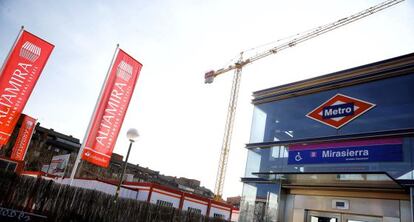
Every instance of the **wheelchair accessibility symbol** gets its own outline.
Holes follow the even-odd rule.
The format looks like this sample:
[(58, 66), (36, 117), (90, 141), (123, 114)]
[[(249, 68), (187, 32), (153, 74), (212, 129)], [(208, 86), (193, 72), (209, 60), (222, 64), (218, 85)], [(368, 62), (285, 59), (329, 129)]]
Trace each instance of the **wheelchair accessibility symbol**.
[(300, 154), (300, 152), (297, 152), (297, 155), (295, 157), (295, 161), (299, 162), (300, 161), (303, 159)]

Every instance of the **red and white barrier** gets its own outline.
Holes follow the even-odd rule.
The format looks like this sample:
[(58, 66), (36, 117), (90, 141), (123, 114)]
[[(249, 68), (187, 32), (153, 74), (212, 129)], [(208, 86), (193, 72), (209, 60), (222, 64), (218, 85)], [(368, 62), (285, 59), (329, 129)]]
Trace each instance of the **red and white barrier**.
[[(239, 212), (237, 208), (233, 208), (231, 205), (213, 200), (203, 197), (160, 185), (159, 184), (140, 182), (124, 182), (120, 190), (120, 197), (123, 198), (131, 199), (148, 202), (155, 204), (183, 210), (196, 212), (211, 217), (219, 217), (226, 220), (237, 221)], [(100, 191), (114, 196), (117, 185), (117, 181), (86, 179), (75, 179), (72, 184), (72, 186), (85, 188), (88, 189)], [(71, 183), (69, 178), (46, 177), (43, 172), (26, 172), (21, 175), (40, 177), (53, 180), (58, 183), (64, 184), (66, 185)]]

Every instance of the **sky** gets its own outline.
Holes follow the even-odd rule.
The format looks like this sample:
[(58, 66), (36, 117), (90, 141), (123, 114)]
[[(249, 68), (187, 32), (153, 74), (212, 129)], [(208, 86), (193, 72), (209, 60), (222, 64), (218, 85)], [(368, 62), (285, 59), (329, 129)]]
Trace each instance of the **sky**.
[[(114, 152), (125, 156), (128, 148), (126, 132), (129, 128), (137, 128), (140, 134), (132, 149), (129, 162), (158, 171), (162, 174), (201, 180), (201, 185), (213, 190), (215, 182), (225, 123), (233, 73), (229, 72), (216, 78), (213, 84), (204, 85), (204, 72), (225, 67), (237, 58), (239, 53), (246, 50), (245, 58), (279, 44), (278, 40), (350, 15), (382, 2), (381, 0), (291, 0), (287, 1), (273, 0), (250, 1), (244, 0), (154, 0), (150, 1), (134, 0), (113, 1), (51, 0), (32, 1), (22, 0), (0, 0), (0, 62), (4, 61), (22, 26), (28, 31), (52, 43), (55, 47), (23, 112), (38, 119), (42, 126), (78, 138), (82, 141), (100, 90), (117, 45), (144, 64), (115, 147)], [(251, 102), (252, 92), (414, 52), (414, 0), (407, 0), (390, 8), (270, 56), (245, 67), (243, 73), (223, 195), (225, 197), (241, 195), (243, 186), (239, 179), (244, 175), (247, 153), (245, 146), (249, 139), (253, 108)]]

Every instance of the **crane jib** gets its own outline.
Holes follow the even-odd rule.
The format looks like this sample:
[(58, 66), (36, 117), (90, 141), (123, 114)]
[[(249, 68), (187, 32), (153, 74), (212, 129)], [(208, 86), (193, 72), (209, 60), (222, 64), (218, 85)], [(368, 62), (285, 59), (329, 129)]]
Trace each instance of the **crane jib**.
[[(205, 83), (212, 83), (215, 77), (228, 71), (235, 70), (235, 76), (233, 80), (230, 103), (229, 107), (234, 107), (228, 110), (228, 116), (233, 117), (235, 111), (235, 105), (237, 101), (237, 97), (240, 83), (240, 76), (242, 67), (248, 64), (274, 54), (282, 50), (287, 49), (296, 45), (299, 43), (306, 41), (343, 26), (366, 17), (404, 1), (405, 0), (388, 0), (381, 3), (347, 17), (338, 20), (328, 24), (320, 26), (310, 31), (298, 34), (292, 40), (266, 50), (244, 60), (242, 59), (243, 52), (241, 52), (238, 62), (233, 65), (214, 71), (213, 70), (205, 73)], [(353, 114), (355, 110), (352, 104), (344, 104), (340, 105), (335, 105), (328, 107), (324, 110), (324, 118), (342, 118)], [(218, 171), (215, 188), (215, 195), (217, 199), (221, 199), (227, 164), (228, 155), (221, 155), (219, 163)], [(233, 126), (234, 118), (230, 118), (226, 123), (225, 130), (225, 139), (223, 143), (221, 154), (227, 154), (230, 147), (225, 144), (231, 140), (231, 136)]]

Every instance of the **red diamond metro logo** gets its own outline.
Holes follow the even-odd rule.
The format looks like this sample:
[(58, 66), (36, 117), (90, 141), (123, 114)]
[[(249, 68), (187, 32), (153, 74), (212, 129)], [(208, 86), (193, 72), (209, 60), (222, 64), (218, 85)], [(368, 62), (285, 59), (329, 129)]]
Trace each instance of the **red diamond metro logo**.
[(332, 127), (338, 129), (340, 128), (374, 107), (376, 105), (362, 100), (361, 100), (341, 94), (336, 94), (336, 95), (306, 115), (308, 117), (315, 120)]

